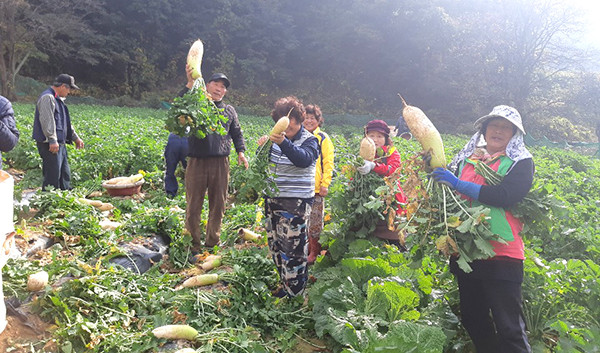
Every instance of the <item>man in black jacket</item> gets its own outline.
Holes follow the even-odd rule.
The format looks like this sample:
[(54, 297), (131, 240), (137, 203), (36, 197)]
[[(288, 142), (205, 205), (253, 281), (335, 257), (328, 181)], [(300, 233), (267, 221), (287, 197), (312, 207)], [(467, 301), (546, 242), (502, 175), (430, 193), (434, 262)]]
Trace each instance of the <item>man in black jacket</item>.
[[(13, 149), (16, 145), (18, 141), (20, 134), (16, 126), (15, 118), (14, 117), (14, 113), (11, 102), (3, 96), (0, 96), (0, 152), (7, 152)], [(0, 170), (2, 166), (2, 162), (1, 153), (0, 154)]]
[[(244, 155), (245, 147), (243, 135), (235, 108), (222, 102), (230, 83), (229, 79), (223, 73), (215, 73), (208, 80), (206, 84), (206, 90), (217, 106), (224, 109), (223, 113), (227, 120), (224, 126), (227, 134), (223, 136), (216, 134), (210, 134), (201, 139), (190, 135), (188, 142), (188, 163), (185, 174), (186, 204), (186, 228), (191, 234), (195, 251), (200, 251), (202, 246), (211, 247), (219, 244), (221, 224), (225, 209), (229, 176), (229, 158), (232, 140), (238, 156), (238, 163), (248, 169), (248, 161)], [(206, 228), (206, 236), (202, 245), (202, 238), (201, 220), (204, 198), (208, 192), (209, 212)], [(185, 92), (192, 88), (195, 80), (191, 76), (191, 69), (187, 67), (187, 81)]]
[(52, 186), (57, 189), (66, 190), (71, 190), (71, 175), (66, 145), (74, 142), (77, 149), (84, 149), (84, 142), (77, 134), (72, 126), (69, 111), (64, 101), (73, 89), (79, 89), (75, 82), (73, 77), (67, 74), (60, 74), (55, 79), (53, 84), (40, 95), (36, 104), (32, 136), (36, 142), (38, 151), (42, 160), (42, 168), (43, 178), (42, 191), (48, 186)]

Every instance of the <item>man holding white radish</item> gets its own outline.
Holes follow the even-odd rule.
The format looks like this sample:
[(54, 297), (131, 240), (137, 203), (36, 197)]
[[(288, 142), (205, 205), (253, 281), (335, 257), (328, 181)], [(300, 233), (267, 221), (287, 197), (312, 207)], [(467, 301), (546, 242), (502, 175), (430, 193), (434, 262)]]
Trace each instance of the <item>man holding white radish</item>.
[[(520, 114), (515, 108), (503, 104), (493, 108), (491, 113), (480, 118), (475, 123), (476, 132), (468, 143), (454, 158), (449, 167), (452, 171), (442, 168), (435, 168), (432, 175), (435, 180), (457, 191), (474, 205), (484, 204), (490, 208), (490, 230), (499, 236), (500, 241), (491, 241), (495, 255), (491, 259), (471, 261), (472, 272), (466, 273), (457, 264), (456, 254), (450, 258), (450, 269), (457, 279), (459, 288), (461, 320), (479, 353), (532, 352), (527, 336), (522, 304), (522, 293), (524, 246), (520, 233), (524, 224), (510, 212), (510, 208), (524, 199), (533, 184), (534, 166), (532, 156), (525, 146), (523, 139), (525, 133)], [(488, 182), (491, 174), (496, 177), (497, 183)]]
[[(229, 158), (232, 141), (238, 155), (238, 163), (248, 169), (248, 162), (244, 154), (245, 148), (245, 142), (236, 111), (233, 106), (224, 103), (223, 101), (230, 83), (229, 79), (222, 73), (214, 73), (206, 83), (206, 91), (218, 108), (223, 109), (223, 115), (228, 119), (223, 128), (228, 132), (224, 135), (210, 134), (201, 139), (191, 135), (188, 140), (188, 160), (185, 174), (186, 204), (186, 228), (191, 234), (195, 251), (199, 252), (203, 246), (210, 248), (219, 245), (220, 239), (221, 224), (225, 210), (228, 183), (229, 179)], [(201, 220), (204, 198), (208, 193), (209, 213), (206, 228), (206, 235), (204, 241), (202, 235)], [(186, 71), (188, 81), (180, 96), (194, 87), (195, 80), (192, 76), (192, 69), (188, 64)]]

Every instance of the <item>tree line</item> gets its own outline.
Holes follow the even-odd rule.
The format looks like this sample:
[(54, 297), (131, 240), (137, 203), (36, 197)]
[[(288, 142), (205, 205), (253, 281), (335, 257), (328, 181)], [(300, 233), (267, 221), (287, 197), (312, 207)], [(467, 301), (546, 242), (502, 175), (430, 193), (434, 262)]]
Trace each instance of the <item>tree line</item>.
[(326, 113), (371, 114), (393, 122), (401, 110), (400, 93), (409, 103), (423, 109), (442, 132), (471, 132), (470, 123), (497, 104), (513, 105), (522, 112), (526, 128), (570, 134), (569, 139), (589, 139), (600, 114), (600, 77), (594, 69), (598, 55), (577, 44), (578, 31), (582, 28), (581, 13), (568, 0), (388, 0), (372, 1), (350, 0), (263, 0), (259, 1), (227, 0), (200, 1), (194, 0), (65, 0), (59, 3), (48, 0), (3, 0), (0, 4), (0, 80), (2, 95), (15, 98), (15, 78), (20, 75), (48, 83), (58, 72), (73, 74), (86, 94), (107, 98), (125, 96), (140, 101), (155, 97), (168, 101), (184, 82), (185, 57), (191, 43), (199, 37), (205, 43), (204, 76), (216, 71), (225, 72), (233, 82), (229, 97), (236, 105), (268, 109), (278, 96), (293, 94), (306, 101), (321, 105)]

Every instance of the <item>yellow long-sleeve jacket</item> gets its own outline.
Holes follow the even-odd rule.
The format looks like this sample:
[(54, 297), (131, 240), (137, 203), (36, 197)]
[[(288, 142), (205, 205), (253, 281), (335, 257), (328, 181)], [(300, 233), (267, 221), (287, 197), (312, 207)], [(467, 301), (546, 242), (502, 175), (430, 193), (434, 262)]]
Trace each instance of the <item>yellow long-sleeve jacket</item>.
[(315, 193), (319, 193), (322, 186), (328, 188), (332, 181), (332, 178), (334, 166), (334, 148), (333, 143), (330, 137), (318, 127), (312, 133), (318, 138), (321, 153), (316, 162), (315, 183)]

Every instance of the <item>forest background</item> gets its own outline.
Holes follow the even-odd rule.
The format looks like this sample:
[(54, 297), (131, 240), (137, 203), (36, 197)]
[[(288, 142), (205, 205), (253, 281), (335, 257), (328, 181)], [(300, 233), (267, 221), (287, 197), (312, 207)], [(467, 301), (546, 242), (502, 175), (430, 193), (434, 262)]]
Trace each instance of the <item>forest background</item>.
[(59, 2), (47, 0), (1, 0), (0, 5), (0, 93), (16, 101), (33, 102), (58, 73), (70, 73), (82, 89), (69, 98), (69, 102), (125, 106), (145, 106), (159, 108), (172, 99), (185, 82), (185, 58), (191, 42), (199, 38), (205, 43), (204, 76), (216, 71), (225, 72), (232, 82), (228, 98), (243, 114), (267, 114), (275, 99), (290, 94), (323, 107), (325, 117), (342, 114), (352, 124), (351, 114), (376, 116), (394, 124), (401, 111), (400, 93), (411, 104), (422, 108), (442, 133), (463, 133), (472, 131), (471, 122), (498, 104), (514, 105), (522, 113), (526, 129), (535, 137), (545, 136), (554, 141), (597, 141), (595, 130), (600, 121), (600, 53), (582, 42), (585, 13), (571, 1), (551, 0), (264, 0), (256, 1), (234, 0), (66, 0)]

